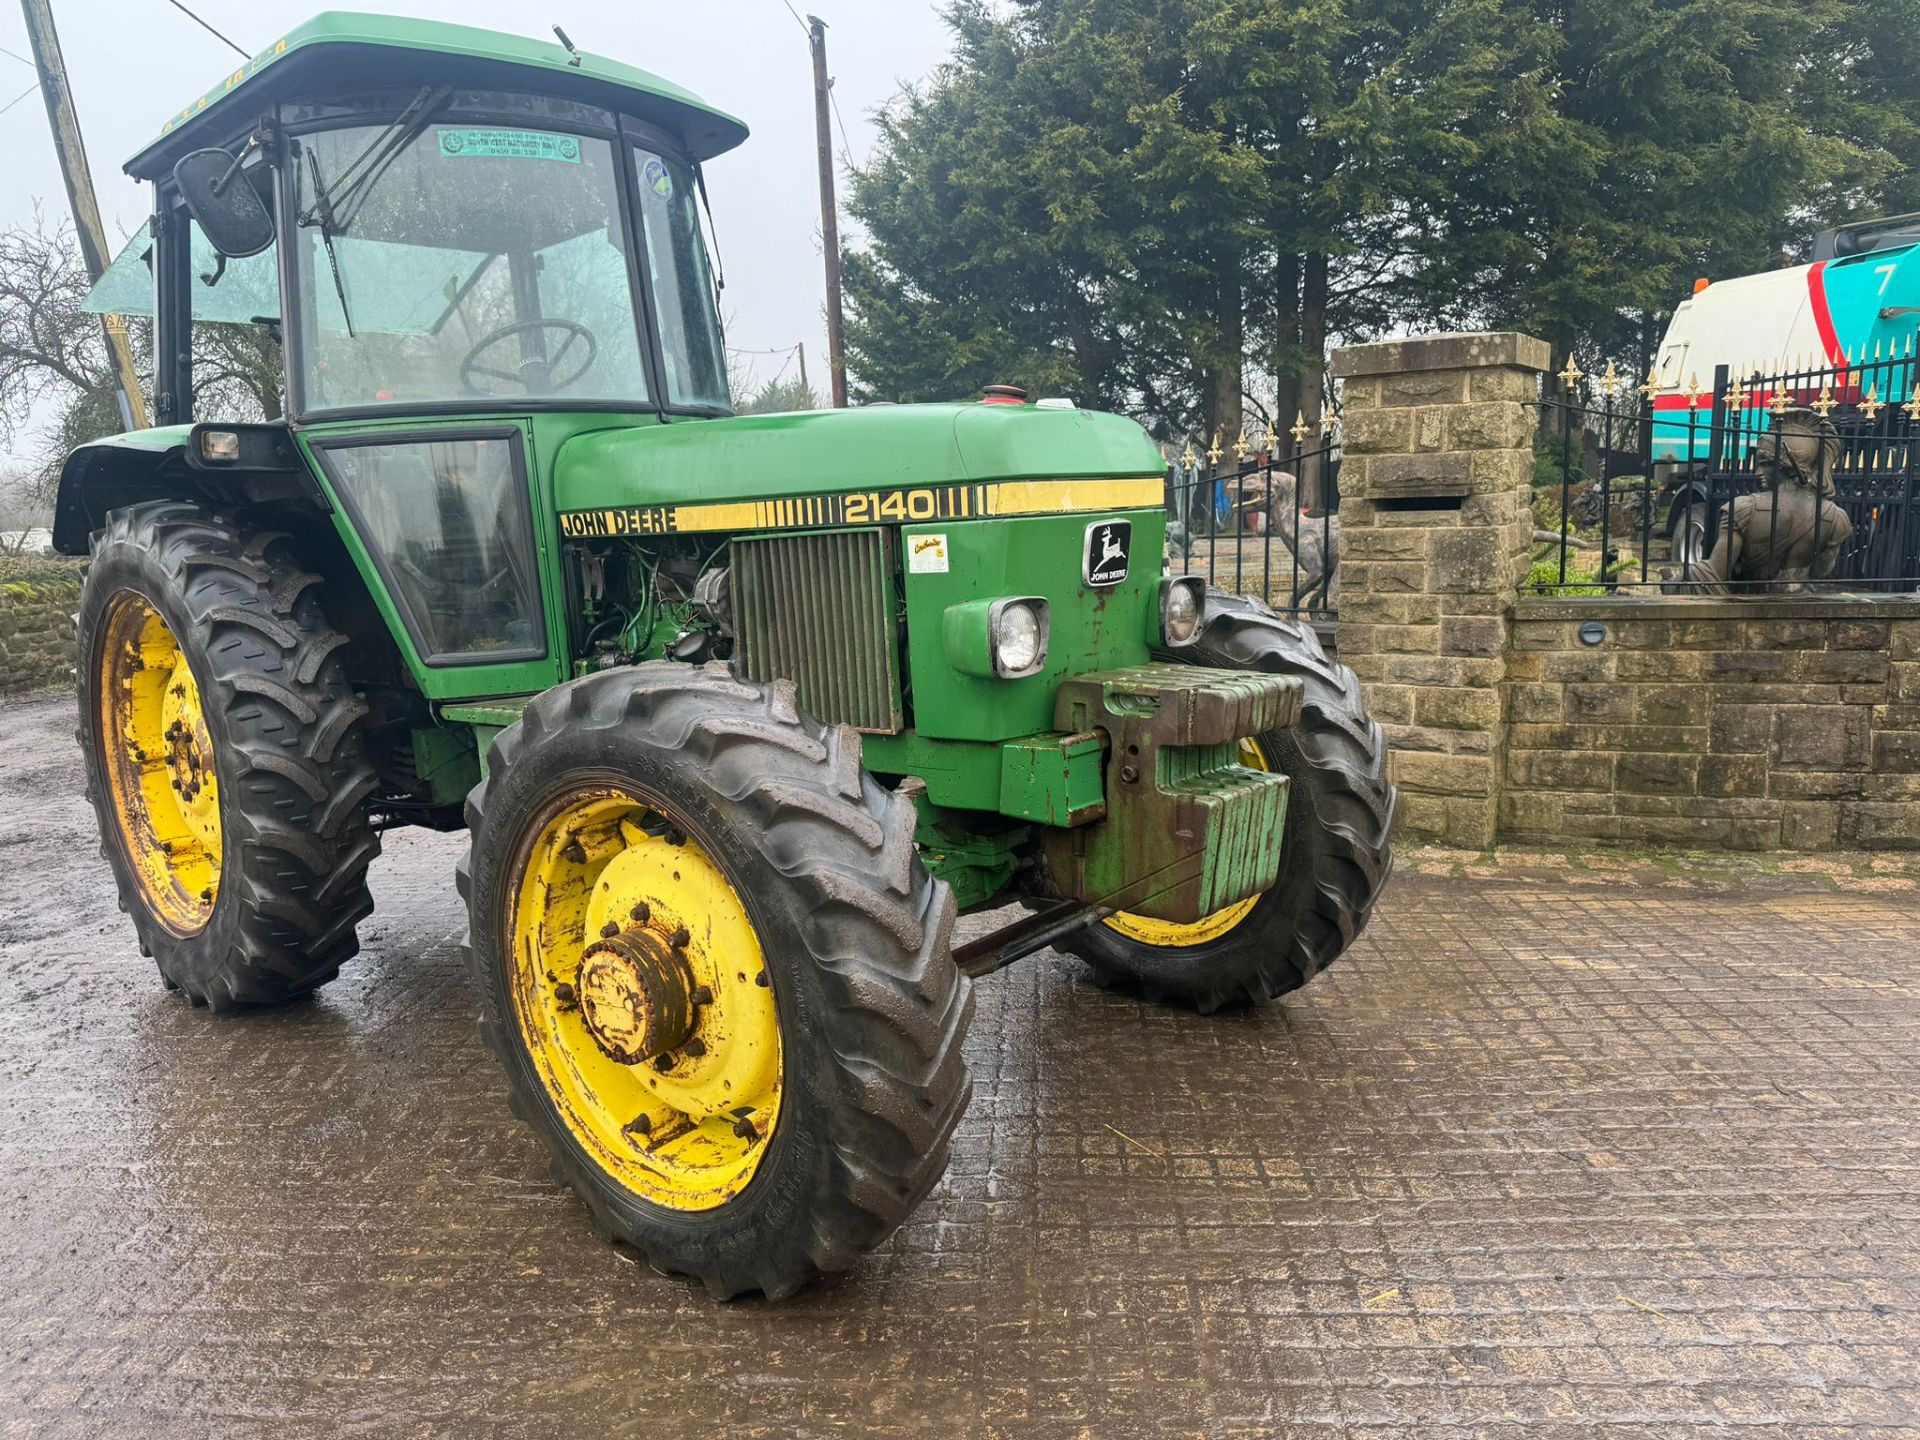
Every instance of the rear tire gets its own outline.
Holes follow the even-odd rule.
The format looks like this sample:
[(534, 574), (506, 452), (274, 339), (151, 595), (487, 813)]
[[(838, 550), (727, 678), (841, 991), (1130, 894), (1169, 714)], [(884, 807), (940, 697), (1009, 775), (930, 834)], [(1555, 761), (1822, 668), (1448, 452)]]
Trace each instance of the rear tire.
[[(470, 911), (468, 962), (485, 998), (481, 1029), (505, 1066), (512, 1108), (548, 1149), (553, 1176), (582, 1196), (597, 1232), (641, 1251), (659, 1271), (697, 1277), (721, 1300), (756, 1290), (780, 1299), (821, 1274), (845, 1269), (896, 1228), (945, 1171), (951, 1135), (971, 1095), (961, 1047), (972, 1012), (971, 985), (952, 962), (953, 892), (929, 876), (914, 850), (915, 808), (862, 769), (858, 735), (799, 715), (791, 684), (750, 685), (715, 667), (657, 663), (603, 673), (545, 692), (497, 741), (467, 810), (474, 841), (458, 877)], [(590, 1025), (588, 968), (578, 960), (597, 937), (674, 933), (699, 991), (698, 1049), (669, 1049), (661, 1077), (608, 1049), (605, 1031)], [(683, 1071), (709, 1088), (755, 1023), (772, 1028), (779, 1069), (765, 1137), (741, 1132), (742, 1156), (699, 1094), (670, 1098)], [(774, 1019), (752, 1020), (752, 991), (729, 1002), (734, 956), (755, 951), (765, 967), (760, 996), (772, 990)], [(703, 913), (661, 914), (702, 893), (728, 913), (732, 947), (702, 946)], [(681, 865), (654, 853), (677, 844), (726, 882), (683, 891)], [(619, 890), (634, 873), (655, 877), (646, 890)], [(697, 1172), (746, 1163), (716, 1184)], [(606, 800), (640, 807), (606, 819)], [(569, 911), (569, 893), (595, 897)]]
[(1279, 880), (1224, 932), (1187, 944), (1149, 944), (1104, 922), (1078, 931), (1060, 947), (1087, 961), (1096, 983), (1154, 1000), (1189, 1004), (1208, 1014), (1228, 1005), (1265, 1003), (1302, 987), (1346, 950), (1363, 930), (1392, 869), (1391, 830), (1398, 795), (1387, 779), (1387, 748), (1381, 730), (1368, 716), (1357, 677), (1328, 658), (1310, 625), (1281, 618), (1259, 601), (1210, 590), (1199, 640), (1176, 658), (1222, 668), (1292, 676), (1305, 682), (1304, 706), (1298, 726), (1255, 737), (1266, 766), (1292, 781)]
[[(297, 1000), (331, 979), (358, 948), (356, 926), (373, 908), (365, 874), (380, 845), (363, 806), (376, 780), (363, 754), (360, 730), (366, 707), (348, 683), (338, 652), (347, 639), (329, 626), (317, 593), (321, 577), (303, 570), (285, 534), (249, 530), (227, 516), (187, 502), (153, 502), (115, 511), (95, 539), (79, 614), (79, 735), (105, 856), (145, 953), (153, 957), (167, 986), (218, 1012)], [(172, 664), (168, 693), (190, 697), (196, 735), (170, 761), (192, 778), (169, 792), (162, 756), (154, 751), (152, 695), (143, 719), (134, 696), (158, 678), (143, 659), (150, 649)], [(197, 791), (216, 791), (217, 822), (203, 801), (199, 818), (211, 859), (190, 867), (176, 855), (200, 844), (186, 815)]]

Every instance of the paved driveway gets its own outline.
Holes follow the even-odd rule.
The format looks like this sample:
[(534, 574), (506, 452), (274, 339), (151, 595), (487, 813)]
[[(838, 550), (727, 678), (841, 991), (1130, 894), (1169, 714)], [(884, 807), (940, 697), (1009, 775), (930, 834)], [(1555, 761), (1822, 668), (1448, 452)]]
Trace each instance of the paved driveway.
[(1302, 997), (1272, 1011), (1210, 1020), (1103, 996), (1052, 955), (983, 984), (971, 1045), (978, 1090), (946, 1181), (902, 1232), (852, 1274), (784, 1306), (715, 1304), (598, 1243), (507, 1108), (457, 961), (456, 838), (395, 834), (373, 875), (379, 904), (364, 957), (314, 1004), (221, 1022), (164, 993), (116, 911), (79, 789), (68, 701), (0, 707), (0, 1435), (231, 1435), (1271, 1437), (1627, 1437), (1920, 1437), (1920, 898), (1903, 878), (1761, 878), (1731, 891), (1651, 866), (1513, 877), (1441, 861), (1402, 876), (1359, 949)]

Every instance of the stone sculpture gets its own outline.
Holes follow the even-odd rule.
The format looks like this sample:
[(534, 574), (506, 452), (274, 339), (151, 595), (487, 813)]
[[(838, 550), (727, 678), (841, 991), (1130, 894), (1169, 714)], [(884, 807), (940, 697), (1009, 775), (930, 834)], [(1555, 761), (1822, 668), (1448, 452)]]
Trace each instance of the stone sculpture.
[(1854, 526), (1846, 511), (1830, 498), (1840, 455), (1839, 435), (1832, 423), (1808, 408), (1789, 408), (1777, 416), (1773, 430), (1758, 440), (1754, 465), (1764, 488), (1735, 498), (1722, 512), (1717, 540), (1707, 557), (1685, 565), (1685, 593), (1751, 597), (1793, 592), (1832, 573)]

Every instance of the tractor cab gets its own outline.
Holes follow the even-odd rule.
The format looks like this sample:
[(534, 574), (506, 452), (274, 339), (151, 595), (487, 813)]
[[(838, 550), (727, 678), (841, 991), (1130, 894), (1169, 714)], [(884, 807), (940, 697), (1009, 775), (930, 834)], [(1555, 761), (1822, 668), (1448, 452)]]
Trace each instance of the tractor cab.
[[(154, 448), (179, 446), (178, 426), (220, 426), (214, 452), (195, 439), (178, 460), (211, 476), (216, 498), (247, 501), (274, 489), (307, 491), (319, 511), (347, 512), (342, 546), (394, 627), (405, 664), (436, 697), (530, 692), (567, 675), (550, 527), (529, 497), (547, 490), (558, 449), (583, 431), (731, 413), (714, 269), (700, 221), (703, 162), (743, 141), (746, 127), (654, 75), (557, 45), (448, 25), (372, 16), (325, 14), (299, 28), (178, 114), (126, 169), (155, 187), (154, 217), (97, 284), (90, 309), (155, 318)], [(143, 440), (119, 437), (76, 453), (55, 542), (81, 549), (109, 508), (141, 490), (125, 453)], [(232, 427), (270, 421), (270, 437)]]
[(166, 364), (156, 386), (163, 425), (196, 416), (190, 324), (263, 325), (286, 347), (285, 413), (297, 421), (403, 413), (484, 414), (506, 404), (640, 412), (726, 413), (730, 411), (713, 270), (699, 223), (700, 163), (744, 139), (744, 127), (645, 73), (539, 42), (512, 41), (459, 27), (365, 16), (324, 15), (297, 30), (170, 122), (165, 134), (128, 164), (129, 173), (155, 183), (155, 219), (104, 278), (94, 308), (158, 315)]

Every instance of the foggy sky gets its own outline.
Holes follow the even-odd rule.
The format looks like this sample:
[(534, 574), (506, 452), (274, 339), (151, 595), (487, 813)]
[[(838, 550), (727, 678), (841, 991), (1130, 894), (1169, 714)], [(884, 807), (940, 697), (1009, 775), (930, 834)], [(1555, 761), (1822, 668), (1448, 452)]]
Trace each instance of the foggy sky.
[[(656, 72), (745, 120), (754, 133), (746, 145), (707, 167), (719, 242), (726, 265), (729, 345), (750, 352), (806, 342), (810, 377), (823, 394), (827, 374), (811, 77), (807, 37), (782, 0), (348, 0), (335, 7), (322, 0), (185, 0), (194, 11), (252, 53), (324, 8), (341, 8), (438, 19), (545, 38), (558, 22), (578, 47)], [(239, 57), (164, 0), (52, 0), (111, 248), (146, 218), (152, 194), (122, 174), (121, 163), (156, 136), (165, 118), (229, 74)], [(949, 36), (929, 0), (793, 0), (793, 9), (825, 18), (839, 110), (855, 161), (864, 163), (874, 139), (870, 112), (931, 71), (949, 53)], [(65, 219), (67, 206), (41, 99), (32, 93), (0, 116), (0, 227), (27, 221), (37, 198), (50, 220)], [(15, 0), (0, 2), (0, 48), (27, 56), (24, 23)], [(0, 106), (35, 84), (32, 68), (0, 54)], [(763, 380), (780, 370), (780, 357), (745, 357)]]

